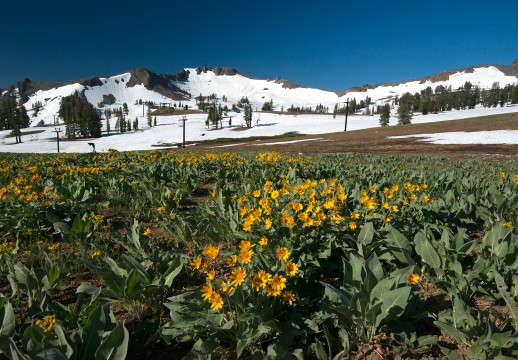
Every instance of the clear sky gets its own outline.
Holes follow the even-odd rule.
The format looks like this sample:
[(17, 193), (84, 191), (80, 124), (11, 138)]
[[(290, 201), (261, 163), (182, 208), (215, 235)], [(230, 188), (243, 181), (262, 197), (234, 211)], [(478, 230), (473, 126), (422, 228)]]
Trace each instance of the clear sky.
[(412, 79), (470, 65), (489, 64), (509, 65), (518, 55), (518, 0), (484, 1), (354, 1), (293, 1), (289, 0), (237, 1), (109, 1), (44, 1), (26, 0), (2, 2), (0, 9), (0, 87), (7, 87), (26, 77), (34, 81), (68, 81), (90, 76), (109, 76), (137, 67), (144, 67), (159, 73), (174, 73), (186, 67), (207, 66), (233, 67), (252, 77), (271, 79), (278, 77), (307, 86), (328, 90), (345, 90), (353, 86)]

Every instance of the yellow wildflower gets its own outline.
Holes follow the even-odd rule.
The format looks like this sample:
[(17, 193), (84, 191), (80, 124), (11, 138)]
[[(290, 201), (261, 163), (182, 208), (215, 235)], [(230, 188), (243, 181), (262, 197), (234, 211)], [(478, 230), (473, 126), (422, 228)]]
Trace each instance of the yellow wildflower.
[(237, 261), (237, 257), (236, 255), (232, 255), (227, 258), (227, 266), (232, 267), (236, 265)]
[(266, 236), (263, 235), (258, 243), (260, 244), (258, 245), (265, 246), (268, 244), (268, 240)]
[(291, 290), (284, 292), (282, 296), (284, 301), (288, 303), (291, 306), (296, 299), (296, 298), (294, 294)]
[(290, 253), (287, 248), (283, 247), (280, 247), (276, 249), (276, 256), (278, 260), (282, 260), (287, 261), (289, 257)]
[(199, 269), (202, 264), (202, 259), (199, 257), (195, 258), (190, 262), (191, 267), (193, 267), (195, 269)]
[(217, 292), (213, 292), (210, 298), (211, 308), (212, 309), (216, 311), (220, 310), (223, 306), (224, 303), (221, 297)]
[(247, 264), (251, 262), (252, 256), (255, 253), (251, 250), (241, 250), (239, 253), (239, 259), (242, 264)]
[(408, 278), (407, 278), (410, 285), (416, 285), (418, 284), (420, 280), (420, 276), (414, 273), (408, 275)]
[(57, 322), (57, 320), (54, 315), (48, 315), (44, 316), (43, 320), (36, 320), (35, 324), (39, 327), (46, 333), (50, 332), (54, 327)]
[(231, 276), (230, 274), (230, 276), (231, 284), (236, 287), (242, 284), (244, 281), (246, 277), (246, 270), (244, 270), (240, 267), (233, 269)]
[(148, 228), (147, 227), (143, 234), (144, 236), (148, 236), (151, 232), (152, 231)]
[(46, 248), (50, 251), (53, 251), (59, 248), (60, 246), (60, 244), (59, 243), (55, 243), (55, 244), (50, 245)]
[(215, 269), (214, 271), (213, 269), (209, 271), (208, 272), (206, 276), (208, 282), (209, 280), (209, 282), (213, 280), (214, 280), (214, 279), (216, 275)]
[(270, 296), (276, 296), (280, 295), (283, 289), (286, 288), (286, 278), (281, 275), (277, 274), (273, 276), (269, 282), (269, 286), (267, 290), (267, 294)]
[(208, 245), (203, 252), (203, 254), (212, 260), (216, 259), (219, 253), (219, 249), (211, 245)]
[(261, 271), (253, 276), (251, 281), (252, 287), (254, 290), (258, 291), (265, 288), (272, 277), (272, 275), (268, 273), (263, 270), (261, 270)]
[(296, 263), (291, 262), (287, 262), (286, 265), (286, 274), (290, 277), (292, 277), (296, 275), (298, 271), (298, 267)]
[(209, 283), (203, 286), (201, 290), (202, 294), (202, 298), (206, 301), (209, 301), (212, 295), (213, 291), (212, 285)]
[(221, 291), (225, 296), (229, 296), (232, 291), (235, 288), (233, 287), (232, 287), (230, 283), (223, 281), (222, 280), (221, 287)]

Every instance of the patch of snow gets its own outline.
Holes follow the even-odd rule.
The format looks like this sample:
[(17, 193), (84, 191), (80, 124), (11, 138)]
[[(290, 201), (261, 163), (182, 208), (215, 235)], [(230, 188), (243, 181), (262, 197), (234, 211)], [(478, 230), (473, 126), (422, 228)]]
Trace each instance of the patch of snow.
[[(239, 138), (281, 135), (294, 132), (311, 135), (339, 132), (344, 130), (345, 116), (338, 116), (334, 118), (330, 115), (299, 115), (295, 117), (291, 115), (283, 114), (261, 113), (259, 126), (254, 126), (250, 129), (244, 128), (243, 114), (230, 113), (233, 118), (231, 127), (224, 121), (224, 128), (216, 130), (207, 128), (205, 123), (207, 114), (187, 114), (185, 133), (187, 142), (225, 138)], [(183, 143), (182, 115), (157, 117), (157, 125), (149, 128), (144, 117), (139, 116), (139, 130), (120, 134), (113, 132), (109, 135), (103, 133), (103, 138), (60, 142), (60, 152), (92, 152), (88, 142), (95, 142), (98, 153), (114, 149), (121, 151), (158, 149), (153, 145)], [(15, 144), (15, 138), (5, 138), (11, 131), (0, 131), (0, 152), (39, 153), (55, 153), (57, 149), (55, 127), (62, 130), (60, 137), (64, 135), (64, 125), (36, 127), (28, 129), (23, 129), (22, 133), (29, 130), (44, 130), (35, 136), (29, 135), (22, 135), (22, 143)], [(518, 106), (486, 108), (414, 116), (412, 123), (424, 123), (459, 119), (496, 114), (514, 113), (518, 112)], [(379, 127), (379, 115), (373, 116), (348, 116), (347, 131)], [(254, 112), (252, 124), (256, 124), (259, 114)], [(515, 140), (506, 137), (506, 143), (513, 143), (518, 138), (515, 134)], [(394, 116), (390, 121), (390, 125), (396, 125), (397, 120)], [(111, 129), (115, 128), (115, 119), (110, 119)], [(105, 129), (106, 120), (103, 120), (103, 129)], [(483, 137), (478, 137), (479, 141), (483, 141)]]
[(496, 144), (500, 145), (505, 144), (518, 144), (518, 130), (495, 130), (493, 131), (461, 132), (450, 132), (427, 134), (419, 134), (404, 136), (392, 136), (388, 138), (419, 138), (420, 141), (436, 144), (453, 144), (457, 145), (474, 144)]

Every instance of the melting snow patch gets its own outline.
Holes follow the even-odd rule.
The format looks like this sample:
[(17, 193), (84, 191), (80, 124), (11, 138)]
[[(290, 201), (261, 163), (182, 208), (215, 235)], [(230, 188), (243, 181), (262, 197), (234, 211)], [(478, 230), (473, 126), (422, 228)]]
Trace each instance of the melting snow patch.
[(252, 144), (255, 146), (275, 145), (282, 144), (287, 144), (301, 142), (310, 141), (321, 140), (324, 138), (313, 138), (315, 139), (310, 139), (296, 140), (280, 142), (274, 142), (258, 144)]
[(412, 137), (417, 138), (421, 138), (420, 141), (429, 142), (435, 144), (456, 144), (460, 145), (467, 144), (510, 144), (508, 145), (518, 144), (518, 130), (497, 130), (493, 131), (463, 132), (451, 132), (428, 134), (420, 134), (400, 136), (393, 136), (387, 137), (392, 139), (403, 138), (408, 138)]

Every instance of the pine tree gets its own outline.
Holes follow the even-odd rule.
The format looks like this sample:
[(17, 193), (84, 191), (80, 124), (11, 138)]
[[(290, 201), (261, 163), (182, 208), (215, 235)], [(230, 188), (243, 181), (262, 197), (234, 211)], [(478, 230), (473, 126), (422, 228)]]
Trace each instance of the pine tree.
[(147, 113), (147, 122), (149, 127), (152, 127), (152, 117), (150, 108), (148, 106)]
[(100, 117), (96, 110), (87, 100), (84, 96), (80, 95), (76, 92), (75, 94), (62, 98), (60, 108), (58, 113), (64, 121), (66, 127), (66, 131), (65, 133), (68, 138), (84, 137), (100, 137), (102, 125)]
[(135, 117), (135, 119), (133, 125), (133, 129), (134, 131), (138, 130), (138, 124), (139, 126), (138, 121), (138, 117)]
[(122, 133), (126, 132), (126, 120), (123, 114), (122, 109), (120, 109), (118, 113), (118, 114), (120, 118), (119, 124), (120, 126), (120, 133)]
[(411, 123), (412, 116), (413, 102), (414, 99), (413, 95), (409, 93), (404, 93), (399, 100), (398, 117), (398, 125), (412, 124)]
[(253, 114), (252, 107), (247, 103), (245, 104), (244, 105), (244, 120), (247, 127), (250, 128), (252, 127), (252, 118)]
[(514, 104), (518, 104), (518, 84), (517, 84), (513, 86), (512, 93), (512, 98), (511, 103)]
[(381, 109), (381, 112), (379, 121), (381, 126), (387, 126), (389, 125), (390, 117), (390, 106), (389, 104), (385, 104)]

